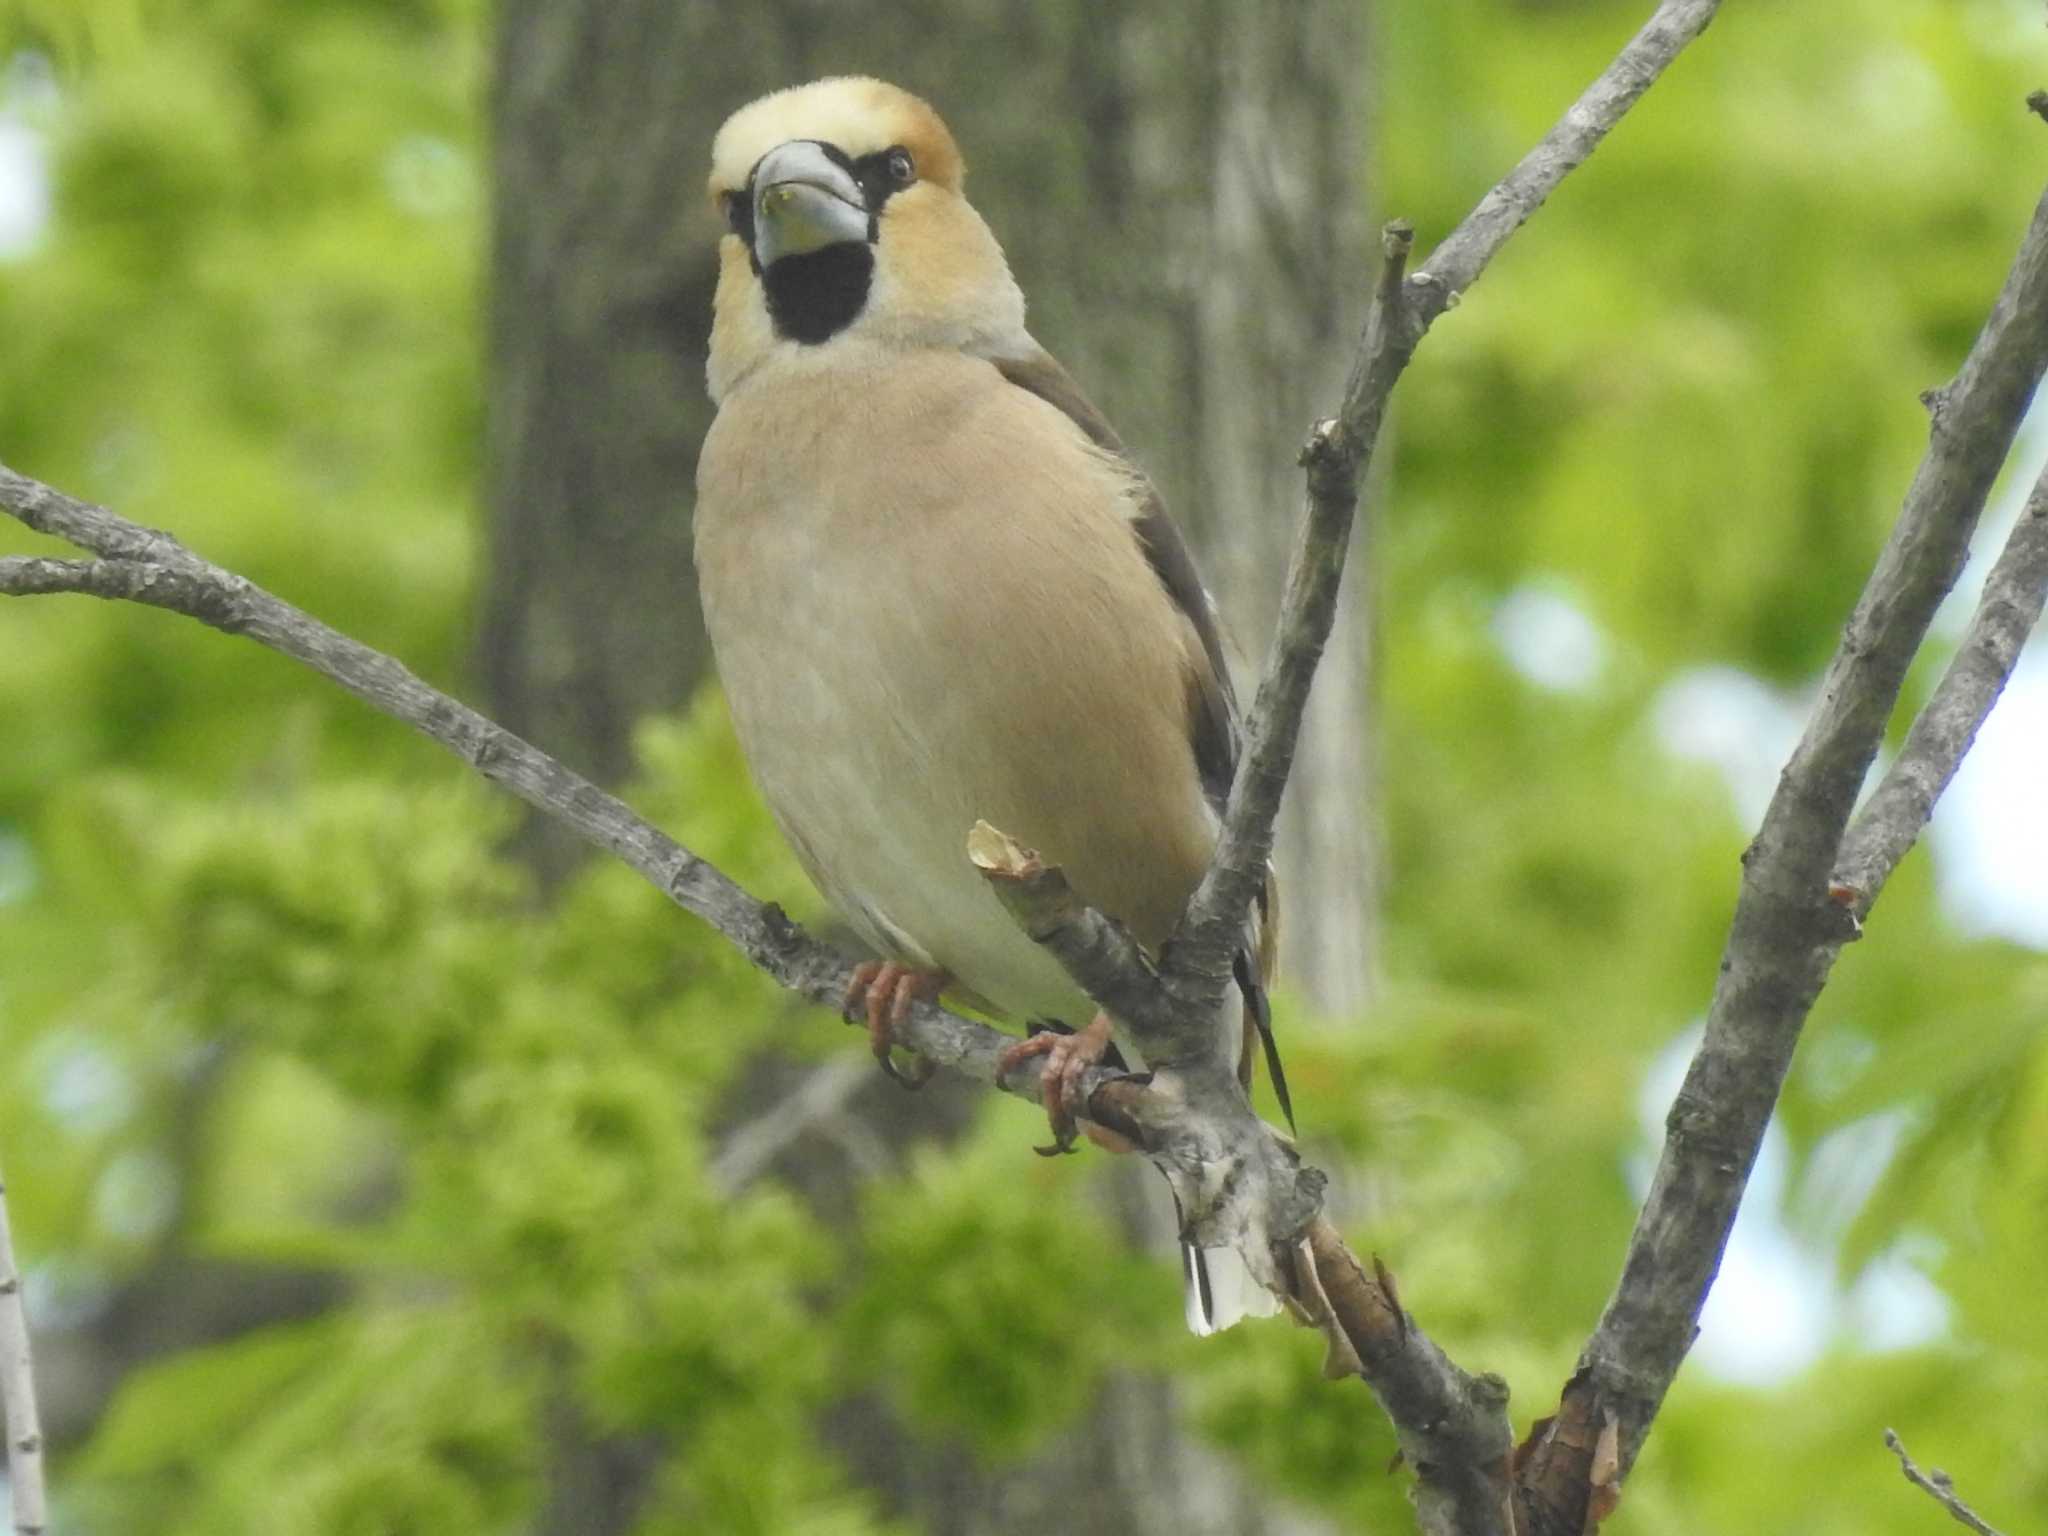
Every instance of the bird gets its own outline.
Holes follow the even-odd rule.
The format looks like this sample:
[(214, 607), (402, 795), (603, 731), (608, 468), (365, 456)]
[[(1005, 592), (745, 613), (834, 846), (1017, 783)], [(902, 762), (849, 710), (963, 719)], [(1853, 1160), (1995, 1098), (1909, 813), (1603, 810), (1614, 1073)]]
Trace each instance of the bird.
[[(894, 1066), (894, 1038), (914, 999), (951, 995), (1032, 1031), (1003, 1052), (1002, 1068), (1045, 1054), (1043, 1094), (1060, 1151), (1071, 1142), (1082, 1070), (1141, 1058), (1053, 956), (1019, 929), (965, 855), (969, 829), (985, 820), (1062, 867), (1075, 888), (1158, 956), (1210, 861), (1239, 751), (1238, 712), (1214, 605), (1156, 489), (1073, 378), (1027, 331), (1025, 301), (994, 233), (964, 195), (965, 162), (951, 132), (925, 99), (878, 79), (842, 75), (776, 91), (735, 110), (712, 140), (710, 194), (723, 222), (706, 381), (717, 411), (699, 456), (693, 539), (705, 623), (736, 736), (769, 811), (813, 884), (878, 957), (858, 967), (846, 1002), (885, 1069), (913, 1086), (929, 1068)], [(1248, 1088), (1257, 1044), (1286, 1106), (1267, 1002), (1277, 896), (1269, 871), (1265, 894), (1249, 916), (1219, 1045)], [(1202, 1334), (1279, 1307), (1237, 1252), (1182, 1240), (1189, 1326)]]

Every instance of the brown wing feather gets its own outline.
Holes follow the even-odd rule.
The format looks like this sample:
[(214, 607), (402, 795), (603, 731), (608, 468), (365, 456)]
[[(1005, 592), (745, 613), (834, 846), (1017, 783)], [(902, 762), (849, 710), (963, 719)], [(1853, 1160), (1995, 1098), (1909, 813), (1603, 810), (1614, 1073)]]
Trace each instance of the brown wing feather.
[[(1220, 817), (1227, 801), (1239, 753), (1238, 714), (1214, 607), (1185, 542), (1153, 484), (1130, 458), (1113, 426), (1057, 360), (1041, 349), (1025, 357), (993, 359), (1003, 378), (1048, 402), (1068, 417), (1095, 446), (1122, 459), (1144, 491), (1133, 527), (1149, 563), (1196, 638), (1200, 655), (1190, 655), (1188, 713), (1190, 742), (1204, 792)], [(1265, 989), (1271, 978), (1277, 949), (1277, 883), (1270, 868), (1257, 900), (1251, 940), (1234, 969), (1245, 1000), (1245, 1036), (1239, 1063), (1240, 1076), (1249, 1088), (1255, 1039), (1263, 1049), (1275, 1091), (1290, 1128), (1294, 1125), (1290, 1097), (1272, 1033)]]
[(1228, 795), (1238, 756), (1237, 709), (1214, 607), (1183, 538), (1154, 486), (1130, 458), (1113, 427), (1059, 362), (1041, 350), (1027, 357), (994, 360), (1003, 377), (1059, 409), (1098, 447), (1121, 458), (1144, 491), (1133, 527), (1153, 571), (1193, 632), (1200, 649), (1200, 657), (1191, 657), (1189, 711), (1190, 738), (1204, 792), (1220, 814)]

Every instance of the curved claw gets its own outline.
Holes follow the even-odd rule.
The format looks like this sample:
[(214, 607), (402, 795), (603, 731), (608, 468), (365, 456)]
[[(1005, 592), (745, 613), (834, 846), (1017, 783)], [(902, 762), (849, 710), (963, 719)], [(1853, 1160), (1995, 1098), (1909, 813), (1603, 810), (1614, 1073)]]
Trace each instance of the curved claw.
[(879, 1065), (890, 1078), (907, 1090), (914, 1091), (922, 1088), (936, 1074), (936, 1064), (926, 1057), (911, 1052), (907, 1071), (898, 1067), (890, 1049), (886, 1046), (875, 1052)]
[(1112, 1026), (1107, 1014), (1098, 1013), (1085, 1029), (1068, 1035), (1045, 1031), (1008, 1045), (998, 1057), (998, 1079), (1034, 1055), (1047, 1056), (1040, 1078), (1041, 1096), (1054, 1138), (1051, 1145), (1033, 1148), (1040, 1156), (1056, 1156), (1075, 1151), (1077, 1135), (1087, 1132), (1096, 1140), (1094, 1133), (1079, 1121), (1079, 1111), (1086, 1106), (1080, 1088), (1087, 1070), (1101, 1061), (1110, 1048)]
[(944, 971), (912, 969), (893, 962), (869, 961), (855, 967), (841, 1010), (847, 1023), (865, 1023), (872, 1052), (887, 1075), (906, 1089), (920, 1089), (936, 1072), (936, 1063), (913, 1053), (908, 1072), (896, 1066), (893, 1055), (897, 1034), (906, 1022), (915, 1001), (936, 998), (951, 978)]

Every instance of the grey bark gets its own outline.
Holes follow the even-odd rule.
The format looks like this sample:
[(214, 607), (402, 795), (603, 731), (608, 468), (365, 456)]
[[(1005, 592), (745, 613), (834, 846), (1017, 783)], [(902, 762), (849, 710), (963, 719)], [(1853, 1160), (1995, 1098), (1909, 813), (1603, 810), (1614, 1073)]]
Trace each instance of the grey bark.
[(1915, 1463), (1894, 1431), (1887, 1429), (1884, 1434), (1884, 1442), (1900, 1462), (1902, 1474), (1907, 1481), (1928, 1494), (1959, 1523), (1981, 1536), (2001, 1536), (2000, 1532), (1982, 1519), (1956, 1492), (1947, 1474), (1937, 1467), (1926, 1473)]
[[(1854, 828), (1850, 815), (1936, 609), (1960, 572), (1985, 499), (2048, 365), (2048, 195), (2043, 196), (1994, 308), (1953, 383), (1925, 397), (1933, 418), (1929, 444), (1896, 522), (1823, 678), (1820, 701), (1786, 767), (1745, 860), (1741, 889), (1701, 1044), (1667, 1117), (1665, 1145), (1611, 1298), (1560, 1405), (1553, 1441), (1537, 1449), (1528, 1481), (1537, 1489), (1578, 1484), (1588, 1453), (1588, 1431), (1603, 1421), (1618, 1425), (1618, 1470), (1627, 1472), (1687, 1352), (1806, 1017), (1830, 970), (1925, 818), (1909, 780), (1924, 773), (1930, 806), (2002, 685), (2042, 596), (2019, 585), (2048, 579), (2034, 499), (2018, 524), (1970, 628), (1973, 649), (1959, 658), (1908, 735), (1904, 779), (1887, 782)], [(1568, 1505), (1563, 1519), (1539, 1522), (1537, 1534), (1578, 1529)], [(1856, 884), (1840, 877), (1846, 853)], [(1559, 1471), (1543, 1465), (1556, 1446)]]
[(47, 1521), (43, 1463), (43, 1441), (21, 1273), (16, 1262), (4, 1194), (4, 1184), (0, 1184), (0, 1419), (4, 1419), (6, 1438), (5, 1462), (14, 1530), (18, 1536), (42, 1536)]
[[(685, 699), (708, 664), (689, 559), (688, 502), (697, 446), (711, 415), (702, 384), (714, 267), (701, 207), (702, 159), (722, 104), (685, 65), (707, 41), (747, 46), (758, 10), (661, 3), (620, 4), (510, 0), (500, 8), (490, 107), (493, 161), (485, 507), (489, 532), (476, 658), (485, 698), (496, 717), (605, 783), (628, 771), (633, 722)], [(559, 873), (575, 855), (573, 840), (535, 820), (526, 848), (545, 873)]]

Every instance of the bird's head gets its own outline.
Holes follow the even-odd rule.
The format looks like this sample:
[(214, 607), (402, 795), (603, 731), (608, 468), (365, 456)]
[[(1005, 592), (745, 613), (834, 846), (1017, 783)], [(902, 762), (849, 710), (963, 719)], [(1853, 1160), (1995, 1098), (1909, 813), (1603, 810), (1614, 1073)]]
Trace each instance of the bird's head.
[(780, 351), (798, 352), (852, 337), (905, 348), (943, 346), (996, 356), (1016, 349), (1024, 333), (1022, 300), (992, 233), (963, 196), (964, 164), (948, 128), (922, 99), (877, 79), (844, 76), (786, 89), (758, 99), (730, 116), (713, 141), (710, 192), (724, 223), (709, 380), (715, 399)]

